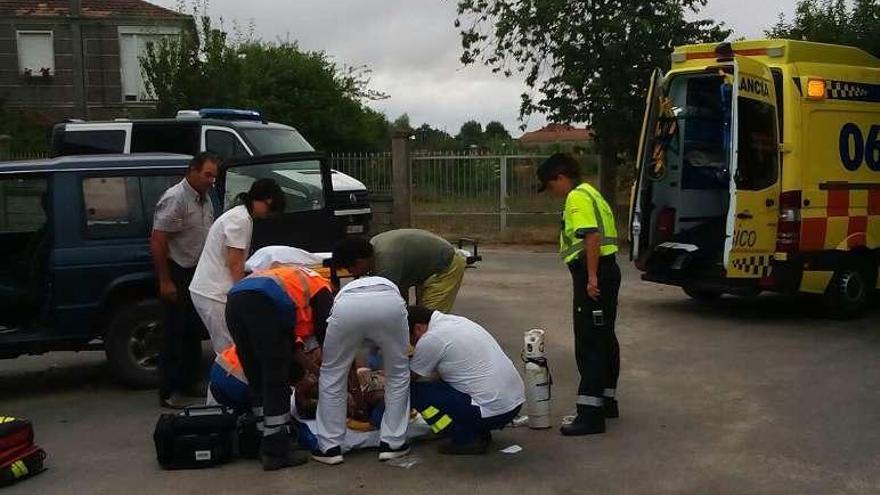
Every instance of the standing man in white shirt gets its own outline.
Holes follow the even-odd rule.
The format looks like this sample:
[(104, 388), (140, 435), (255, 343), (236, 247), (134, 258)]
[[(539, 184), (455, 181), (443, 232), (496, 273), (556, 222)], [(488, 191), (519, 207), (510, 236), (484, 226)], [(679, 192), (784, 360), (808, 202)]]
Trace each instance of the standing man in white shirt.
[(232, 345), (233, 341), (227, 326), (225, 312), (227, 293), (233, 285), (244, 277), (245, 269), (245, 261), (250, 251), (254, 218), (264, 218), (272, 214), (283, 212), (285, 207), (285, 197), (279, 185), (272, 179), (265, 178), (254, 181), (248, 192), (240, 194), (237, 199), (241, 204), (232, 208), (218, 218), (208, 232), (204, 247), (189, 289), (194, 306), (208, 330), (215, 353), (219, 354)]
[(162, 346), (159, 358), (159, 400), (162, 407), (181, 408), (192, 403), (184, 397), (198, 393), (194, 388), (201, 353), (200, 328), (201, 324), (188, 293), (188, 287), (192, 279), (214, 216), (212, 201), (208, 193), (213, 186), (217, 176), (220, 159), (212, 153), (201, 153), (190, 162), (184, 179), (167, 190), (156, 204), (150, 242), (152, 257), (158, 283), (159, 294), (163, 304)]
[(323, 359), (320, 371), (316, 431), (318, 450), (312, 454), (316, 461), (332, 465), (343, 463), (342, 447), (346, 432), (347, 394), (346, 385), (353, 360), (366, 341), (382, 350), (386, 382), (384, 399), (386, 408), (381, 422), (379, 460), (384, 461), (407, 455), (410, 451), (406, 439), (410, 411), (409, 394), (410, 375), (407, 351), (409, 342), (406, 305), (396, 285), (387, 279), (379, 277), (364, 277), (348, 283), (337, 295), (328, 322), (323, 349)]
[(449, 455), (479, 455), (487, 452), (492, 430), (501, 430), (516, 417), (525, 401), (523, 382), (514, 365), (491, 335), (479, 325), (465, 318), (446, 314), (421, 307), (409, 307), (408, 314), (411, 341), (415, 348), (410, 364), (413, 373), (425, 379), (439, 378), (439, 381), (416, 381), (411, 386), (411, 398), (413, 406), (431, 426), (435, 434), (448, 433), (449, 440), (439, 446), (439, 453)]

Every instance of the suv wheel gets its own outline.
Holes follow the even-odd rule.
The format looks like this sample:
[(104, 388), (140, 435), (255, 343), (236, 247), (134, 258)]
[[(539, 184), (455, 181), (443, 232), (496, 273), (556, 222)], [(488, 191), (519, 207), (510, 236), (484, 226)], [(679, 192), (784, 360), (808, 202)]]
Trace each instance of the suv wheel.
[(112, 374), (126, 385), (136, 388), (155, 388), (158, 383), (158, 361), (161, 343), (162, 308), (159, 300), (151, 299), (127, 304), (117, 308), (109, 324), (105, 339), (105, 348)]
[(839, 268), (835, 273), (825, 293), (824, 299), (827, 312), (829, 316), (839, 319), (849, 319), (860, 315), (866, 307), (870, 296), (872, 292), (873, 282), (872, 272), (865, 266), (857, 263), (853, 263)]

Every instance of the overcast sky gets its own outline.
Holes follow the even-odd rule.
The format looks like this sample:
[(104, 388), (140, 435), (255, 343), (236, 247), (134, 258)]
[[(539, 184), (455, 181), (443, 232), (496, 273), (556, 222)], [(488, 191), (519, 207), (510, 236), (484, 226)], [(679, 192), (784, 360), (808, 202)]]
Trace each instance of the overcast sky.
[[(491, 74), (488, 69), (473, 66), (462, 67), (459, 61), (461, 43), (453, 25), (456, 4), (455, 0), (210, 0), (209, 15), (245, 24), (252, 20), (256, 24), (257, 35), (265, 40), (282, 39), (297, 40), (302, 48), (326, 51), (341, 63), (349, 65), (368, 65), (373, 71), (373, 87), (391, 95), (390, 99), (370, 104), (393, 119), (406, 111), (415, 127), (425, 122), (455, 134), (463, 122), (472, 119), (485, 123), (491, 120), (499, 120), (516, 136), (518, 125), (519, 95), (525, 90), (521, 81)], [(779, 12), (791, 13), (797, 0), (711, 0), (702, 15), (724, 21), (737, 32), (735, 36), (755, 37), (760, 35), (765, 27), (774, 23)], [(534, 115), (526, 123), (529, 130), (542, 126), (545, 119)], [(172, 9), (177, 4), (177, 0), (149, 0)]]

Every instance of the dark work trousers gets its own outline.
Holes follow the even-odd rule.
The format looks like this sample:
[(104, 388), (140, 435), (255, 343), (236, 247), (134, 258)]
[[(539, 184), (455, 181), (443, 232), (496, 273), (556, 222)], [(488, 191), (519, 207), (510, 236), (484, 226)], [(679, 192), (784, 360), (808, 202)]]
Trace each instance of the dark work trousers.
[(471, 397), (457, 390), (442, 380), (429, 382), (413, 382), (411, 386), (411, 404), (422, 416), (431, 427), (434, 434), (448, 433), (453, 442), (460, 444), (466, 444), (478, 439), (492, 430), (501, 430), (514, 419), (520, 410), (521, 405), (507, 413), (486, 418), (482, 418), (480, 409), (473, 405)]
[(184, 268), (169, 259), (169, 266), (171, 278), (177, 290), (177, 296), (174, 302), (163, 301), (163, 312), (162, 341), (159, 359), (159, 394), (161, 399), (167, 399), (171, 394), (189, 392), (197, 378), (201, 357), (201, 336), (205, 332), (202, 321), (194, 309), (188, 288), (196, 268)]
[[(600, 257), (597, 275), (600, 294), (597, 301), (590, 298), (587, 293), (588, 276), (585, 256), (582, 255), (568, 265), (573, 281), (573, 313), (575, 344), (575, 355), (580, 378), (577, 403), (581, 405), (599, 407), (604, 404), (604, 398), (611, 398), (615, 397), (620, 367), (620, 356), (619, 345), (615, 330), (619, 289), (621, 281), (621, 273), (614, 255)], [(601, 316), (594, 316), (594, 311), (602, 311)]]
[(285, 318), (274, 303), (260, 292), (246, 291), (233, 294), (228, 297), (226, 308), (226, 321), (237, 350), (238, 356), (251, 390), (252, 406), (255, 416), (264, 418), (264, 436), (272, 435), (290, 423), (290, 377), (294, 363), (293, 358), (295, 321), (289, 317)]

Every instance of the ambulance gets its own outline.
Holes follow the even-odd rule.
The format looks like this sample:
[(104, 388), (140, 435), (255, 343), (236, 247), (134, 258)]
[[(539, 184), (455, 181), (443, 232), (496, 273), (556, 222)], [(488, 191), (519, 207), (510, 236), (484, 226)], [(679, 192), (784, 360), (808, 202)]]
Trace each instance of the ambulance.
[(703, 301), (725, 294), (752, 295), (765, 291), (821, 295), (830, 316), (853, 317), (866, 308), (877, 285), (880, 256), (880, 60), (856, 48), (788, 40), (764, 40), (682, 46), (673, 52), (670, 72), (654, 74), (649, 91), (630, 216), (631, 256), (647, 281), (682, 287), (689, 296)]

